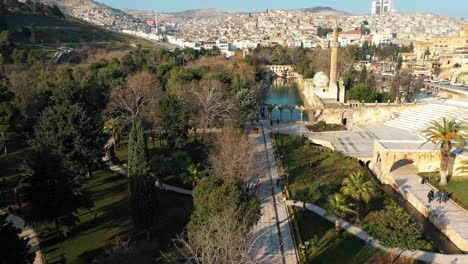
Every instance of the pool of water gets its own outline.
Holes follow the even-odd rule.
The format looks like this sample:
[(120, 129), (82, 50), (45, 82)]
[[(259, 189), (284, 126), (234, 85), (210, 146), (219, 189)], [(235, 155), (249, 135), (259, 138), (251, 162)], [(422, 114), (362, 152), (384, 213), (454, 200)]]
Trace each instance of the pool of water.
[[(297, 85), (294, 81), (290, 79), (285, 79), (279, 78), (274, 80), (273, 84), (268, 88), (267, 95), (265, 102), (266, 104), (279, 105), (286, 106), (284, 105), (293, 106), (304, 106), (304, 102), (301, 96), (299, 89)], [(301, 121), (300, 113), (297, 109), (292, 112), (292, 117), (290, 110), (285, 109), (281, 115), (279, 109), (274, 109), (272, 115), (272, 120), (278, 120), (281, 118), (282, 121), (291, 121), (291, 116), (293, 121)], [(305, 111), (303, 115), (302, 121), (308, 121), (309, 119), (308, 115)]]

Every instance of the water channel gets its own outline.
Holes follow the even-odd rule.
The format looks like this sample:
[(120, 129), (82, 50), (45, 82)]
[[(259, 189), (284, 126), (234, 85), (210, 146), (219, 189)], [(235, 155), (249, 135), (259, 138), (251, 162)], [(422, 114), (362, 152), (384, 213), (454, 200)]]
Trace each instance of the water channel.
[[(273, 83), (268, 89), (267, 93), (267, 97), (265, 101), (266, 104), (286, 106), (305, 106), (304, 101), (297, 85), (294, 81), (295, 80), (289, 79), (278, 78), (273, 81)], [(282, 121), (291, 121), (291, 115), (290, 110), (287, 109), (283, 110), (282, 117), (279, 109), (274, 109), (272, 115), (272, 120), (278, 120), (281, 118)], [(292, 114), (292, 121), (301, 121), (300, 113), (298, 110), (294, 110)], [(308, 121), (309, 119), (307, 111), (305, 111), (303, 115), (302, 121)]]

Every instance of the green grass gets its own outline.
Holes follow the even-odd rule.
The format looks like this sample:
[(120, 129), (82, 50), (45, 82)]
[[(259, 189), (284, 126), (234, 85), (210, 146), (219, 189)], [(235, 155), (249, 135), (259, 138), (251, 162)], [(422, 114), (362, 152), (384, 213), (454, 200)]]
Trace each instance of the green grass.
[(295, 208), (296, 212), (296, 217), (303, 241), (311, 241), (316, 236), (319, 240), (317, 244), (316, 253), (314, 257), (313, 253), (313, 249), (309, 248), (307, 252), (308, 259), (308, 263), (354, 263), (359, 264), (370, 263), (377, 263), (378, 261), (384, 254), (381, 250), (365, 244), (363, 241), (346, 232), (339, 236), (337, 236), (334, 228), (334, 225), (322, 217), (301, 208)]
[(447, 190), (451, 193), (453, 192), (454, 196), (466, 206), (468, 207), (468, 177), (462, 177), (456, 178), (458, 177), (453, 177), (449, 182), (447, 186)]
[[(303, 137), (295, 136), (279, 135), (274, 135), (277, 151), (285, 157), (282, 161), (282, 166), (289, 175), (289, 188), (293, 195), (293, 197), (296, 190), (308, 187), (314, 189), (321, 184), (328, 184), (329, 188), (328, 193), (338, 192), (343, 179), (353, 172), (361, 171), (362, 169), (357, 160), (318, 146), (310, 146)], [(317, 202), (317, 200), (310, 199), (309, 202)]]
[[(187, 169), (191, 164), (200, 164), (202, 169), (207, 167), (208, 152), (211, 147), (211, 143), (210, 135), (207, 135), (208, 138), (203, 145), (200, 141), (195, 142), (192, 135), (189, 139), (188, 143), (183, 146), (173, 150), (168, 149), (162, 146), (159, 140), (152, 141), (148, 140), (148, 147), (152, 170), (163, 182), (169, 184), (185, 188), (192, 189), (192, 178)], [(118, 163), (125, 167), (128, 157), (128, 149), (127, 140), (122, 140), (116, 149), (115, 154)]]
[(8, 154), (0, 156), (0, 190), (2, 194), (0, 198), (0, 208), (12, 205), (15, 200), (14, 190), (19, 184), (22, 178), (19, 170), (21, 163), (25, 160), (27, 156), (32, 150), (26, 145), (26, 139), (19, 135), (9, 135), (10, 139), (7, 146), (8, 148)]
[[(274, 135), (276, 152), (285, 157), (281, 160), (281, 165), (289, 175), (289, 183), (288, 188), (291, 193), (292, 199), (295, 199), (295, 192), (306, 187), (310, 188), (314, 194), (309, 197), (306, 201), (322, 207), (326, 207), (326, 199), (329, 195), (339, 192), (343, 179), (353, 172), (362, 171), (362, 167), (356, 159), (348, 157), (319, 146), (311, 145), (303, 137), (286, 135), (278, 134), (280, 135)], [(385, 206), (392, 198), (386, 194), (380, 184), (368, 174), (366, 174), (368, 179), (374, 182), (377, 187), (377, 192), (370, 202), (366, 205), (361, 213), (362, 219), (362, 223), (356, 223), (355, 215), (350, 215), (345, 219), (354, 224), (359, 225), (367, 221), (366, 217), (369, 212), (383, 210)], [(307, 229), (314, 228), (326, 228), (328, 231), (329, 222), (325, 220), (309, 226), (309, 222), (313, 221), (307, 218), (299, 229), (303, 241), (310, 239), (309, 233), (315, 233)], [(329, 252), (337, 250), (342, 250), (344, 255), (343, 259), (352, 259), (344, 253), (351, 249), (344, 248), (340, 249), (344, 244), (348, 244), (358, 246), (360, 241), (362, 248), (366, 246), (358, 239), (352, 243), (351, 238), (335, 238), (339, 240), (332, 243), (333, 247), (339, 247)], [(342, 263), (367, 263), (365, 262), (360, 262), (361, 258), (360, 254), (363, 254), (362, 258), (366, 258), (365, 254), (370, 249), (364, 249), (361, 253), (360, 249), (354, 249), (356, 261)], [(316, 188), (321, 184), (325, 184), (329, 187), (322, 195)], [(319, 259), (318, 263), (327, 263), (328, 258), (324, 257), (323, 262)], [(328, 235), (320, 232), (317, 236), (323, 240), (322, 236)], [(425, 237), (426, 245), (432, 243)], [(437, 247), (432, 247), (431, 250), (438, 252)], [(336, 257), (331, 252), (329, 257)]]
[(75, 48), (85, 46), (108, 50), (126, 50), (131, 48), (133, 44), (138, 43), (146, 47), (155, 46), (152, 42), (103, 28), (69, 16), (64, 19), (54, 17), (34, 15), (10, 15), (7, 15), (7, 24), (10, 32), (15, 32), (17, 28), (25, 27), (30, 28), (34, 25), (35, 29), (35, 42), (31, 42), (31, 39), (19, 33), (13, 33), (15, 41), (21, 46), (25, 46), (33, 44), (41, 44), (41, 40), (45, 46), (63, 45), (62, 43), (78, 43), (76, 44), (65, 45)]
[[(311, 246), (307, 251), (307, 263), (322, 264), (332, 263), (349, 264), (361, 264), (390, 263), (390, 256), (385, 252), (372, 246), (368, 245), (363, 241), (344, 231), (338, 236), (335, 231), (334, 224), (319, 216), (309, 211), (296, 207), (296, 217), (303, 241), (312, 241), (315, 236), (319, 239), (316, 248), (316, 252)], [(397, 263), (405, 263), (400, 259)]]
[[(98, 172), (84, 184), (83, 189), (91, 195), (94, 205), (90, 210), (80, 210), (79, 215), (80, 222), (75, 227), (71, 228), (66, 238), (62, 240), (53, 225), (44, 225), (39, 228), (39, 235), (42, 249), (49, 264), (59, 260), (62, 254), (66, 257), (67, 263), (90, 263), (93, 259), (102, 254), (116, 235), (123, 236), (129, 236), (138, 243), (144, 240), (144, 236), (133, 229), (128, 208), (128, 180), (111, 172), (104, 170)], [(141, 255), (140, 263), (151, 263), (159, 254), (161, 250), (166, 250), (168, 245), (173, 245), (169, 240), (179, 234), (187, 223), (192, 209), (192, 202), (190, 197), (168, 192), (162, 192), (160, 204), (161, 211), (160, 222), (160, 232), (156, 232), (155, 238), (147, 243), (148, 251)], [(165, 245), (160, 247), (157, 245)]]

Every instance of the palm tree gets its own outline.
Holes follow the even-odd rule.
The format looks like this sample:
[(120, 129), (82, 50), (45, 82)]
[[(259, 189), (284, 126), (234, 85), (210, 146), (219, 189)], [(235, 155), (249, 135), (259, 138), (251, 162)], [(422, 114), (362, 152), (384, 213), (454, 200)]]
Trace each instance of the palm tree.
[(440, 144), (441, 155), (440, 170), (440, 186), (447, 186), (447, 175), (449, 159), (451, 154), (452, 143), (456, 141), (455, 147), (460, 148), (462, 144), (466, 144), (466, 138), (460, 133), (465, 130), (466, 132), (467, 128), (463, 123), (458, 122), (454, 119), (450, 120), (443, 118), (441, 124), (436, 121), (432, 121), (427, 129), (422, 132), (423, 136), (428, 140), (422, 144), (423, 145), (431, 141), (434, 144), (436, 149)]
[(313, 193), (311, 192), (310, 188), (302, 188), (304, 189), (300, 189), (295, 192), (295, 196), (296, 200), (302, 201), (303, 203), (303, 208), (305, 208), (306, 200), (307, 200), (312, 197)]
[(104, 124), (104, 126), (103, 131), (107, 133), (111, 133), (115, 144), (118, 144), (120, 140), (120, 136), (121, 130), (123, 126), (123, 122), (121, 120), (114, 118), (107, 120)]
[(195, 188), (198, 181), (201, 177), (201, 174), (200, 163), (196, 163), (198, 164), (191, 164), (187, 169), (192, 178), (192, 185), (193, 189)]
[(367, 204), (375, 194), (376, 191), (375, 186), (372, 181), (366, 181), (363, 172), (354, 172), (342, 181), (341, 193), (346, 196), (350, 197), (356, 201), (356, 221), (359, 222), (360, 220), (361, 202), (363, 201)]
[(335, 227), (337, 235), (339, 235), (340, 231), (340, 217), (343, 218), (347, 216), (348, 214), (355, 213), (354, 209), (350, 209), (355, 205), (353, 203), (349, 203), (346, 198), (346, 197), (338, 193), (337, 193), (328, 198), (327, 210), (327, 214), (331, 215), (335, 215)]

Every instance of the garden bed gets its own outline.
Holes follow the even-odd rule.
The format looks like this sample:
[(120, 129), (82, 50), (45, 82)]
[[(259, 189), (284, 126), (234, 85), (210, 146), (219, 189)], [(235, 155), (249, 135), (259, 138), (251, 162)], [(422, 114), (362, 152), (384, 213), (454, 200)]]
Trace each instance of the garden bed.
[[(364, 206), (361, 223), (357, 223), (355, 217), (351, 215), (345, 218), (350, 222), (357, 225), (363, 225), (371, 223), (373, 219), (365, 217), (372, 212), (380, 212), (394, 200), (386, 194), (378, 182), (370, 175), (365, 172), (357, 159), (347, 156), (323, 147), (309, 144), (308, 140), (302, 137), (278, 134), (274, 134), (274, 145), (276, 152), (280, 158), (278, 162), (284, 182), (288, 184), (287, 189), (291, 199), (303, 201), (297, 197), (298, 191), (306, 188), (310, 190), (310, 195), (305, 201), (319, 206), (325, 208), (327, 204), (327, 197), (335, 193), (339, 193), (344, 179), (354, 172), (363, 171), (365, 179), (373, 182), (377, 189), (376, 193), (369, 203)], [(432, 242), (423, 236), (421, 239), (423, 246), (419, 249), (439, 252)], [(301, 240), (306, 241), (311, 240), (311, 236), (304, 235), (301, 226), (309, 224), (300, 223), (301, 219), (298, 214), (294, 218), (298, 219), (299, 224), (295, 224), (295, 227), (299, 226), (301, 234)], [(350, 259), (350, 262), (344, 263), (359, 263)], [(356, 249), (355, 252), (360, 252), (360, 249)], [(362, 244), (359, 248), (365, 248)], [(326, 228), (318, 226), (315, 228)], [(333, 238), (341, 240), (344, 238)], [(356, 242), (356, 246), (360, 245)], [(332, 224), (327, 223), (327, 226)]]
[(341, 131), (345, 131), (347, 130), (346, 126), (339, 124), (327, 124), (327, 123), (323, 121), (320, 121), (316, 123), (315, 124), (306, 126), (307, 129), (312, 132), (324, 132)]

